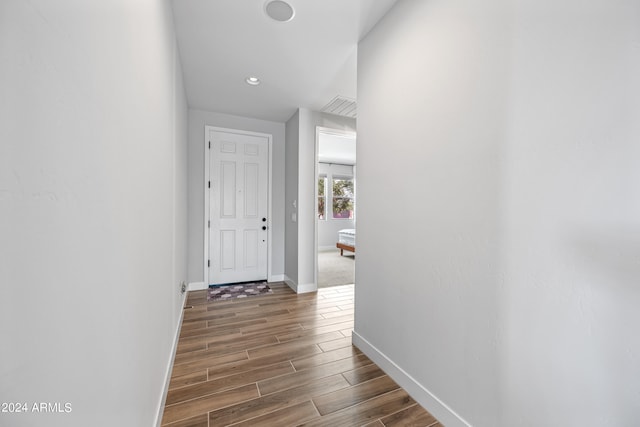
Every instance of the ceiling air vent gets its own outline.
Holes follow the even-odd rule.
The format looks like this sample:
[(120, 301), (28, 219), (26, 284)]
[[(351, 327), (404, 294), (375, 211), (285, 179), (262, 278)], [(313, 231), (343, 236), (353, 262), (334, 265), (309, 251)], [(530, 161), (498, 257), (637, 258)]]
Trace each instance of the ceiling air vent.
[(336, 115), (352, 118), (356, 118), (357, 114), (357, 106), (355, 100), (340, 96), (337, 96), (325, 106), (320, 110), (323, 112)]

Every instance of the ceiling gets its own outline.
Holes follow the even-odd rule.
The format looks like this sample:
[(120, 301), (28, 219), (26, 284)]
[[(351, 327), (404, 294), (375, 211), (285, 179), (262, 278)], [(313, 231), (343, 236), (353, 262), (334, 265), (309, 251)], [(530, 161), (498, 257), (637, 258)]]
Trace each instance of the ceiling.
[[(356, 58), (357, 43), (398, 0), (286, 0), (295, 10), (295, 17), (289, 22), (278, 22), (267, 16), (265, 10), (266, 0), (172, 0), (177, 37), (188, 101), (190, 108), (219, 112), (280, 122), (287, 121), (300, 106), (319, 111), (337, 96), (356, 100)], [(249, 86), (244, 80), (250, 76), (260, 77), (261, 85)]]
[(356, 136), (347, 136), (319, 133), (318, 154), (318, 162), (352, 165), (356, 164)]

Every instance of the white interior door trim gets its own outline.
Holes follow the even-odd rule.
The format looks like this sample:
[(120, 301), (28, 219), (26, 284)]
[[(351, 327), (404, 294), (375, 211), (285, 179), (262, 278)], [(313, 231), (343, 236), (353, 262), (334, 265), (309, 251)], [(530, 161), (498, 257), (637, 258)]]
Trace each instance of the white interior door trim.
[(209, 227), (210, 203), (210, 194), (208, 184), (210, 175), (209, 136), (211, 131), (216, 131), (262, 137), (267, 138), (268, 142), (268, 210), (267, 233), (267, 281), (273, 282), (272, 267), (272, 211), (273, 151), (272, 147), (273, 137), (271, 134), (247, 131), (236, 129), (218, 127), (205, 125), (203, 149), (204, 165), (204, 221), (203, 225), (204, 233), (204, 243), (203, 276), (206, 289), (210, 283), (208, 263), (210, 259), (209, 248), (210, 231)]

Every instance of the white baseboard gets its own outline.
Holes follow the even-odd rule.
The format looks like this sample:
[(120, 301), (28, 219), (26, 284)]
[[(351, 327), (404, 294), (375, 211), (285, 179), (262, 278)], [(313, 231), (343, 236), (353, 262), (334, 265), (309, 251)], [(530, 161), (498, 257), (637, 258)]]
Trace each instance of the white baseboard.
[(287, 277), (283, 274), (278, 274), (280, 275), (273, 275), (269, 277), (268, 282), (281, 282), (285, 281), (285, 277)]
[(339, 249), (335, 245), (331, 246), (320, 246), (318, 247), (318, 251), (338, 251)]
[(317, 285), (312, 283), (313, 284), (298, 284), (294, 281), (289, 278), (288, 276), (284, 275), (284, 279), (283, 281), (293, 290), (297, 293), (301, 294), (302, 293), (314, 292), (317, 291)]
[(283, 281), (293, 290), (296, 292), (297, 292), (297, 284), (285, 274), (284, 277)]
[(204, 282), (191, 282), (190, 284), (189, 282), (188, 289), (189, 291), (204, 290), (208, 288), (207, 284)]
[(181, 296), (180, 313), (176, 328), (171, 350), (171, 354), (166, 371), (164, 382), (164, 388), (159, 406), (159, 409), (156, 418), (156, 427), (161, 427), (162, 416), (165, 408), (165, 404), (171, 377), (172, 370), (174, 362), (184, 313), (184, 306), (187, 294), (185, 291)]
[(305, 293), (313, 292), (317, 291), (317, 286), (314, 282), (309, 284), (298, 284), (297, 287), (296, 292), (300, 294)]
[(440, 423), (449, 427), (471, 427), (471, 425), (431, 392), (419, 383), (410, 375), (397, 365), (383, 353), (356, 332), (355, 330), (352, 335), (352, 343), (357, 347), (368, 357), (374, 362), (390, 377), (406, 390), (410, 396), (420, 404), (435, 417), (437, 418)]

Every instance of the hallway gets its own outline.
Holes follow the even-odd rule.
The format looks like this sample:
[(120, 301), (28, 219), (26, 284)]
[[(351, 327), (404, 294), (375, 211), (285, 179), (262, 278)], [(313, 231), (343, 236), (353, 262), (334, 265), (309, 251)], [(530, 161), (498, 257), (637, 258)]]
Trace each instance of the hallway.
[(274, 294), (233, 301), (206, 303), (206, 291), (190, 292), (184, 318), (163, 419), (163, 426), (184, 426), (263, 425), (283, 426), (287, 425), (334, 426), (369, 425), (374, 426), (439, 426), (436, 420), (352, 344), (354, 285), (321, 289), (316, 293), (296, 294), (284, 284), (271, 284)]

